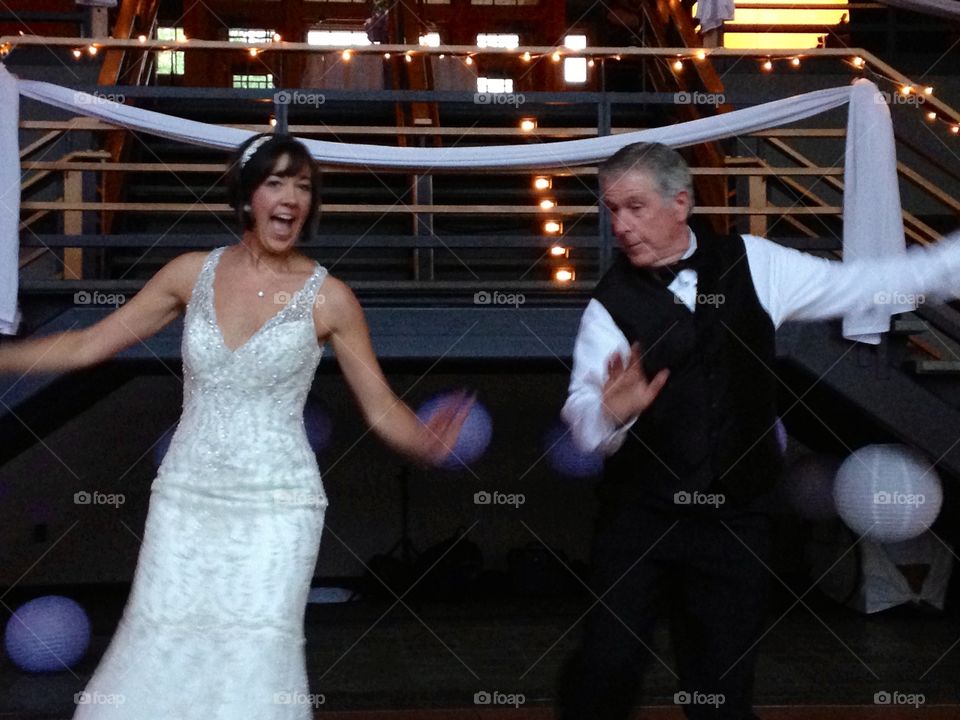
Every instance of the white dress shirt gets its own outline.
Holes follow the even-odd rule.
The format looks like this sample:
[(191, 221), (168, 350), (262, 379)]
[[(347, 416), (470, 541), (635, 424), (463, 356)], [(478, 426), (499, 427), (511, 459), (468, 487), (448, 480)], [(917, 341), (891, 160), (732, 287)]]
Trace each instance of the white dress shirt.
[[(881, 305), (905, 305), (941, 302), (960, 296), (960, 235), (924, 248), (912, 247), (903, 255), (842, 263), (781, 246), (761, 237), (743, 234), (749, 271), (759, 302), (777, 328), (786, 321), (810, 321), (838, 318), (854, 310), (869, 310)], [(631, 350), (628, 341), (600, 301), (591, 299), (583, 314), (575, 344), (570, 386), (562, 414), (578, 447), (585, 452), (600, 451), (607, 455), (614, 453), (622, 444), (636, 416), (619, 428), (602, 406), (603, 386), (607, 378), (607, 362), (613, 352), (618, 352), (626, 363)], [(691, 312), (695, 312), (697, 296), (697, 272), (689, 268), (680, 271), (668, 287)], [(689, 248), (682, 258), (687, 258), (695, 252), (697, 239), (691, 230)]]

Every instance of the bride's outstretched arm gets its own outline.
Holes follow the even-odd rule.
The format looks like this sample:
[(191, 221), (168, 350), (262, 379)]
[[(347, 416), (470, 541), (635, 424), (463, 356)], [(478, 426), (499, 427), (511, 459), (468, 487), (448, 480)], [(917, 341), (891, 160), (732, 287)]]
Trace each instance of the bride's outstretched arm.
[(172, 321), (181, 313), (206, 253), (188, 253), (172, 260), (150, 279), (136, 296), (101, 321), (89, 327), (71, 330), (35, 339), (5, 342), (0, 347), (0, 373), (61, 372), (90, 366), (106, 360), (137, 342), (146, 340)]
[(356, 398), (366, 422), (385, 442), (399, 452), (420, 461), (435, 464), (443, 460), (453, 448), (473, 401), (466, 393), (440, 409), (424, 423), (393, 391), (386, 380), (371, 345), (368, 327), (362, 309), (352, 291), (343, 282), (328, 276), (321, 290), (324, 302), (314, 305), (314, 316), (319, 338), (330, 341), (348, 385)]

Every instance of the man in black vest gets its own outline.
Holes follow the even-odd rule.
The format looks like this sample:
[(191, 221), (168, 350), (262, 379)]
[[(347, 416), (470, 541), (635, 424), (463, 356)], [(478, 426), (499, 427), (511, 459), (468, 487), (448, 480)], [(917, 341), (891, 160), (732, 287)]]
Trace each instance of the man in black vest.
[[(562, 720), (617, 720), (628, 718), (637, 698), (643, 668), (653, 660), (679, 679), (675, 700), (690, 718), (751, 719), (755, 655), (761, 638), (770, 541), (770, 493), (781, 471), (781, 455), (776, 438), (775, 330), (783, 321), (834, 318), (889, 300), (892, 292), (956, 296), (960, 242), (945, 242), (895, 258), (843, 264), (807, 255), (754, 236), (694, 234), (687, 225), (693, 197), (689, 168), (679, 154), (664, 145), (641, 143), (624, 147), (600, 167), (599, 185), (621, 253), (597, 286), (582, 319), (576, 343), (570, 392), (562, 414), (582, 450), (602, 450), (607, 457), (591, 558), (591, 586), (599, 600), (587, 616), (583, 643), (565, 668), (560, 695)], [(650, 647), (650, 637), (665, 594), (670, 603), (677, 669), (670, 667)]]

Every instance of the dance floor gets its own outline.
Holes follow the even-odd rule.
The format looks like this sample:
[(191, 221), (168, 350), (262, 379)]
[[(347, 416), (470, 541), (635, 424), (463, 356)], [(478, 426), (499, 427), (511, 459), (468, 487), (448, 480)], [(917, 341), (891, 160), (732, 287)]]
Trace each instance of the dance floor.
[[(434, 602), (395, 604), (382, 599), (335, 605), (308, 605), (306, 618), (307, 662), (311, 693), (323, 700), (314, 706), (316, 718), (332, 720), (551, 720), (559, 667), (578, 641), (583, 601), (570, 599), (508, 600), (473, 599), (457, 603)], [(898, 609), (869, 618), (810, 596), (800, 606), (786, 595), (776, 602), (760, 644), (756, 683), (757, 716), (762, 720), (900, 720), (960, 720), (960, 617)], [(74, 694), (83, 688), (109, 641), (125, 597), (119, 596), (84, 606), (100, 608), (93, 617), (95, 638), (86, 658), (73, 671), (38, 677), (17, 671), (5, 657), (0, 659), (0, 720), (70, 720)], [(667, 627), (660, 627), (652, 645), (659, 659), (652, 660), (636, 720), (681, 720), (683, 711), (674, 702), (675, 681)], [(878, 692), (899, 698), (899, 704), (874, 704)], [(922, 702), (907, 705), (908, 697), (922, 698)], [(510, 696), (523, 701), (508, 705)], [(499, 701), (484, 704), (485, 696)]]

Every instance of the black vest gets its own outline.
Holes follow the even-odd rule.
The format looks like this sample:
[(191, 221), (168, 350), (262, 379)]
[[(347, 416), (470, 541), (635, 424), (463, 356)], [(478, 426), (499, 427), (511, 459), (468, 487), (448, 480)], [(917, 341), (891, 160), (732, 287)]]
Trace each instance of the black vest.
[(592, 296), (606, 308), (629, 342), (639, 341), (645, 373), (650, 380), (662, 367), (670, 369), (670, 377), (658, 397), (633, 425), (622, 447), (605, 462), (604, 486), (618, 500), (634, 499), (673, 503), (677, 491), (723, 493), (727, 504), (742, 505), (774, 487), (783, 465), (775, 434), (776, 412), (775, 327), (757, 297), (749, 271), (744, 242), (740, 236), (721, 236), (700, 232), (694, 266), (698, 273), (696, 309), (693, 313), (649, 271), (632, 266), (622, 253), (598, 284)]

